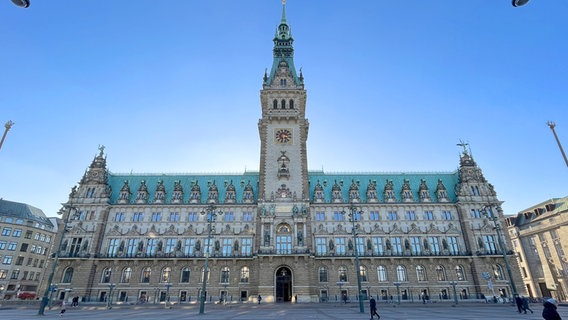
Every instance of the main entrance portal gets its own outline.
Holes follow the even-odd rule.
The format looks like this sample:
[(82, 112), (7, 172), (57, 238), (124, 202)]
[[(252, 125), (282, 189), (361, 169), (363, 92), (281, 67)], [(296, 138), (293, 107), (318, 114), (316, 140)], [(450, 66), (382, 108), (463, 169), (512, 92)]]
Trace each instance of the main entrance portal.
[(282, 267), (277, 270), (276, 275), (275, 283), (276, 293), (275, 292), (276, 298), (276, 302), (290, 302), (292, 299), (292, 274), (290, 269), (286, 267)]

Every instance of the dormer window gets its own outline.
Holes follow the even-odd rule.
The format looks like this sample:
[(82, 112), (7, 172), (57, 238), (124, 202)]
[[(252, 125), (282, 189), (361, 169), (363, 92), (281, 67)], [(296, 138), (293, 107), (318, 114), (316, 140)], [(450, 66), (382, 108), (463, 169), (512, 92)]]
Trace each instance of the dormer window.
[(286, 86), (286, 79), (280, 79), (280, 85), (282, 86)]

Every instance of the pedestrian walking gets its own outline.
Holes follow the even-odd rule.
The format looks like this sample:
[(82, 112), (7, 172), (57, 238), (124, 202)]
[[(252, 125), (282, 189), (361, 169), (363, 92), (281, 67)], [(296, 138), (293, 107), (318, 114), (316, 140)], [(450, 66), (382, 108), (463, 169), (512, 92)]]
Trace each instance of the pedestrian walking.
[(66, 311), (66, 305), (65, 300), (62, 300), (61, 304), (61, 308), (59, 316), (62, 317), (63, 315)]
[(377, 319), (380, 319), (380, 315), (377, 312), (376, 300), (371, 296), (370, 295), (370, 300), (369, 302), (370, 306), (370, 310), (371, 320), (373, 320), (375, 314), (377, 317)]
[(515, 301), (518, 311), (518, 313), (522, 313), (523, 309), (523, 304), (522, 300), (520, 296), (516, 295), (515, 297)]
[(533, 311), (530, 307), (528, 298), (526, 297), (521, 297), (522, 301), (523, 308), (525, 315), (527, 312), (528, 309), (532, 314), (533, 312)]
[(258, 304), (260, 304), (262, 299), (261, 295), (259, 293), (258, 298)]
[(547, 300), (543, 303), (544, 310), (543, 308), (542, 317), (546, 320), (562, 320), (558, 312), (557, 311), (557, 303), (555, 299), (551, 298)]

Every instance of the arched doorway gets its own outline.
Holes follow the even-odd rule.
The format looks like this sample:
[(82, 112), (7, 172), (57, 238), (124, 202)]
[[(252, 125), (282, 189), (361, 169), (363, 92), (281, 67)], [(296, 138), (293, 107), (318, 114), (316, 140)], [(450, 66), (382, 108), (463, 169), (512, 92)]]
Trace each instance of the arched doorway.
[(282, 267), (277, 270), (275, 278), (275, 287), (276, 291), (275, 294), (276, 298), (276, 302), (290, 302), (292, 299), (292, 274), (291, 270), (287, 267)]

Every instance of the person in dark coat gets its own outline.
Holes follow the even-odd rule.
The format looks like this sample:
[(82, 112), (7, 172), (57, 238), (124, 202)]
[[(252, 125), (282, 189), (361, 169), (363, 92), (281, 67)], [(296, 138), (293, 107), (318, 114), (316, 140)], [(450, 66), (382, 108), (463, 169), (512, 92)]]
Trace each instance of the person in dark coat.
[(523, 311), (523, 304), (522, 300), (520, 296), (516, 295), (515, 297), (515, 301), (518, 311), (518, 313), (522, 313)]
[(530, 307), (528, 298), (526, 297), (521, 297), (523, 305), (523, 308), (525, 315), (527, 312), (528, 309), (532, 314), (533, 312), (533, 311)]
[(370, 307), (371, 320), (373, 320), (375, 314), (377, 317), (377, 319), (380, 319), (380, 315), (377, 312), (376, 300), (371, 296), (370, 297), (370, 301), (369, 299)]
[(558, 312), (557, 311), (557, 303), (555, 299), (551, 298), (547, 300), (543, 303), (544, 310), (543, 308), (542, 317), (546, 320), (561, 320), (561, 318)]

